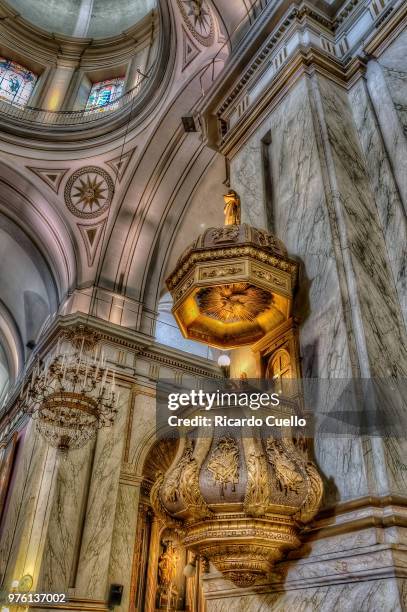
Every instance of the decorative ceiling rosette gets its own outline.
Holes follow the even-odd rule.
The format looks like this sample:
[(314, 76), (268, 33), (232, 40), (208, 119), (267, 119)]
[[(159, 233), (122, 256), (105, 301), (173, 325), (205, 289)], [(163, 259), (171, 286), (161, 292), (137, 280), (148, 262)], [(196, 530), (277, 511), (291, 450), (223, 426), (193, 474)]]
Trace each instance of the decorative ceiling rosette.
[(113, 196), (114, 188), (113, 182), (109, 174), (101, 168), (92, 166), (87, 166), (78, 170), (71, 175), (65, 187), (65, 202), (69, 210), (76, 216), (82, 218), (94, 218), (99, 216), (108, 210)]
[(214, 41), (214, 21), (208, 3), (204, 0), (177, 0), (179, 6), (187, 27), (197, 41), (203, 45), (208, 47), (212, 45)]

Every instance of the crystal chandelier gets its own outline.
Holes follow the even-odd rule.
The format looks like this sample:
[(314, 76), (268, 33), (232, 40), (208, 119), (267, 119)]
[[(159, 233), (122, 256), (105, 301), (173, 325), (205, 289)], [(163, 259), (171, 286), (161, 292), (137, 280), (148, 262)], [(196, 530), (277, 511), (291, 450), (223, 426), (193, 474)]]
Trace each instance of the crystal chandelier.
[(24, 413), (30, 415), (36, 423), (37, 430), (50, 445), (62, 452), (83, 447), (90, 439), (95, 437), (99, 428), (112, 426), (116, 415), (119, 393), (116, 393), (114, 371), (110, 372), (106, 366), (106, 357), (98, 351), (96, 335), (84, 329), (67, 333), (63, 341), (59, 340), (56, 349), (44, 362), (38, 357), (33, 367), (31, 377), (23, 387), (20, 398), (20, 405)]

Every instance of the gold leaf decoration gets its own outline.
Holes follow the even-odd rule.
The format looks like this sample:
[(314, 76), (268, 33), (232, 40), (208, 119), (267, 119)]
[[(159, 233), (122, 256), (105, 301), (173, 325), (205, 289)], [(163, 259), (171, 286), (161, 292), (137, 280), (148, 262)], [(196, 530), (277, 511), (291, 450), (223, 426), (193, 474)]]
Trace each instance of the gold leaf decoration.
[(248, 283), (234, 283), (227, 285), (210, 287), (200, 290), (196, 298), (199, 306), (203, 314), (223, 322), (228, 323), (243, 321), (254, 321), (259, 314), (263, 312), (271, 305), (272, 297), (270, 293), (260, 288)]

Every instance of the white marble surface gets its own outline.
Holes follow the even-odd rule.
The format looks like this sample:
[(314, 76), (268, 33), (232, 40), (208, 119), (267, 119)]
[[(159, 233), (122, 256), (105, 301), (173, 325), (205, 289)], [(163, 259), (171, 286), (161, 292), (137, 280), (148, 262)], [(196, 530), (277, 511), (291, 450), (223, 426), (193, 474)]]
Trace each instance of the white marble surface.
[[(384, 371), (391, 369), (396, 365), (399, 376), (407, 375), (407, 337), (399, 303), (388, 263), (386, 247), (378, 218), (374, 197), (362, 152), (359, 144), (348, 98), (344, 90), (326, 79), (320, 77), (318, 83), (327, 130), (333, 167), (342, 205), (335, 209), (338, 231), (347, 234), (340, 236), (341, 251), (348, 250), (351, 271), (347, 278), (353, 326), (352, 331), (356, 338), (356, 327), (358, 323), (363, 329), (363, 339), (365, 347), (358, 346), (358, 356), (362, 376), (382, 376)], [(358, 312), (352, 302), (355, 298), (357, 292)], [(350, 284), (351, 273), (354, 278), (354, 285)], [(368, 370), (362, 361), (368, 359)]]
[(388, 579), (349, 584), (339, 584), (328, 587), (319, 587), (308, 589), (296, 589), (295, 591), (232, 597), (209, 601), (207, 605), (207, 612), (271, 612), (334, 612), (401, 612), (405, 609), (400, 599), (397, 582), (395, 579)]
[(266, 205), (265, 185), (261, 178), (261, 171), (263, 162), (262, 157), (262, 153), (261, 134), (257, 133), (252, 138), (244, 149), (239, 152), (233, 160), (230, 169), (230, 181), (231, 187), (237, 191), (242, 201), (242, 222), (247, 223), (259, 228), (268, 228)]
[(73, 586), (76, 558), (78, 553), (79, 539), (86, 501), (86, 494), (89, 484), (89, 472), (93, 451), (93, 446), (92, 442), (83, 448), (75, 451), (70, 451), (66, 456), (60, 455), (56, 457), (55, 480), (49, 499), (50, 513), (47, 525), (45, 542), (42, 557), (41, 570), (36, 589), (41, 592), (67, 592), (69, 588)]
[(134, 559), (133, 558), (135, 545), (140, 488), (134, 485), (120, 484), (118, 493), (111, 552), (109, 572), (109, 583), (123, 584), (123, 596), (121, 606), (116, 607), (116, 612), (127, 612), (129, 609), (129, 602), (132, 572)]
[(367, 77), (367, 84), (369, 92), (381, 130), (386, 148), (392, 167), (404, 209), (407, 214), (407, 141), (400, 121), (400, 117), (394, 105), (394, 101), (389, 89), (389, 82), (384, 75), (383, 69), (377, 61), (372, 60), (368, 62)]
[(407, 54), (407, 30), (404, 30), (384, 52), (378, 60), (381, 67), (397, 113), (405, 136), (407, 137), (407, 64), (406, 60)]
[[(352, 342), (348, 331), (341, 290), (342, 279), (339, 274), (322, 173), (319, 148), (317, 142), (309, 90), (305, 79), (301, 79), (261, 127), (255, 137), (257, 143), (270, 128), (272, 141), (271, 147), (272, 169), (274, 188), (274, 213), (276, 234), (286, 244), (289, 254), (301, 262), (302, 267), (296, 312), (301, 318), (300, 337), (303, 375), (307, 377), (332, 378), (349, 378), (352, 374)], [(363, 465), (363, 450), (359, 440), (319, 438), (316, 442), (316, 457), (326, 480), (326, 502), (367, 493), (367, 483)], [(250, 142), (239, 152), (240, 168), (243, 159), (250, 158), (252, 149)], [(255, 179), (242, 173), (241, 182), (246, 183)], [(242, 187), (239, 181), (233, 185), (240, 194)], [(255, 180), (259, 183), (262, 179), (259, 167)], [(242, 197), (242, 206), (246, 208), (246, 202)], [(334, 395), (331, 399), (333, 405), (335, 399)]]
[(42, 510), (42, 500), (40, 499), (41, 481), (47, 461), (48, 448), (36, 432), (34, 424), (31, 420), (27, 425), (24, 438), (17, 460), (17, 469), (11, 484), (11, 493), (10, 502), (0, 540), (0, 573), (2, 580), (0, 590), (10, 588), (12, 581), (21, 577), (25, 571), (31, 571), (35, 569), (36, 559), (27, 557), (30, 547), (30, 537), (39, 502)]
[(389, 265), (392, 271), (404, 320), (407, 324), (407, 231), (406, 218), (399, 192), (377, 120), (364, 79), (359, 80), (350, 93), (350, 100), (359, 138), (365, 157), (367, 169), (373, 193), (379, 220), (385, 241)]
[(128, 408), (128, 392), (122, 389), (119, 410), (113, 427), (99, 430), (96, 446), (86, 510), (85, 515), (85, 521), (75, 585), (75, 596), (96, 599), (102, 599), (107, 598), (109, 566), (113, 532), (115, 511), (119, 485), (119, 476), (121, 467)]

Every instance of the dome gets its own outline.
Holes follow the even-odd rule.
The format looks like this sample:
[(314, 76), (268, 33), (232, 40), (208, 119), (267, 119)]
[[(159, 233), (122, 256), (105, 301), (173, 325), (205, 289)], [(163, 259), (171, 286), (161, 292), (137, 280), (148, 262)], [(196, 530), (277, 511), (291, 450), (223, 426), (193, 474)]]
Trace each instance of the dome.
[(60, 34), (81, 38), (105, 38), (117, 35), (139, 22), (151, 12), (157, 8), (157, 0), (116, 0), (112, 2), (108, 0), (66, 0), (62, 2), (55, 0), (8, 0), (7, 4), (16, 11), (26, 20), (36, 26), (51, 33)]

